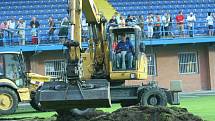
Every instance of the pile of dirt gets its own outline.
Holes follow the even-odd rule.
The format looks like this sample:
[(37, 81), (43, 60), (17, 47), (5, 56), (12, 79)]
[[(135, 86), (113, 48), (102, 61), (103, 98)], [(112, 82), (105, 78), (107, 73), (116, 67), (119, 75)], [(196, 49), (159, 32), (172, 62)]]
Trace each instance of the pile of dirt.
[(106, 113), (99, 111), (98, 113), (98, 111), (85, 116), (77, 116), (71, 115), (57, 116), (57, 120), (60, 121), (204, 121), (200, 117), (192, 114), (188, 112), (186, 108), (170, 107), (161, 107), (143, 106), (132, 106), (134, 107), (129, 107), (121, 108), (111, 113)]

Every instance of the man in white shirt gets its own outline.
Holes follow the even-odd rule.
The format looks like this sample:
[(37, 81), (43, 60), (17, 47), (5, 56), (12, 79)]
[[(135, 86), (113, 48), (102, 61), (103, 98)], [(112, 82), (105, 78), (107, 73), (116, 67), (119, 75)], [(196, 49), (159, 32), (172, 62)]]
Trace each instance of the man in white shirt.
[(16, 30), (16, 25), (15, 18), (11, 18), (13, 19), (9, 19), (8, 22), (8, 32), (9, 42), (10, 40), (9, 44), (11, 45), (13, 43), (12, 40), (14, 36), (15, 28)]
[(21, 18), (19, 18), (19, 22), (17, 26), (19, 39), (19, 45), (25, 45), (25, 29), (26, 25), (25, 21)]
[(170, 18), (166, 12), (162, 17), (162, 32), (163, 30), (162, 35), (164, 36), (168, 36), (168, 32), (169, 34), (168, 30), (169, 32), (168, 27), (170, 22)]
[(209, 36), (213, 36), (213, 31), (214, 33), (213, 28), (213, 24), (214, 18), (215, 18), (211, 12), (208, 12), (208, 17), (206, 19), (208, 23), (209, 35)]
[(194, 16), (192, 12), (187, 16), (187, 20), (188, 24), (187, 23), (188, 27), (189, 35), (191, 37), (193, 37), (194, 33), (194, 24), (196, 20), (195, 14)]

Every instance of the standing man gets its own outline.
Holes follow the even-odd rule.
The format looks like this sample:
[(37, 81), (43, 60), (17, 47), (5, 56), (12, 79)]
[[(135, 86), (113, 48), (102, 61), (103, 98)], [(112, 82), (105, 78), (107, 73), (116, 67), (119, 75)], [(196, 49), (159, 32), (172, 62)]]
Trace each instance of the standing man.
[(158, 39), (160, 38), (160, 34), (161, 20), (161, 16), (157, 13), (154, 19), (154, 36), (157, 40)]
[(209, 36), (213, 36), (213, 32), (214, 32), (213, 28), (214, 18), (215, 18), (211, 12), (208, 12), (208, 15), (206, 19), (208, 23), (206, 24), (208, 24)]
[(56, 28), (54, 27), (56, 27), (55, 24), (53, 17), (50, 16), (48, 20), (49, 24), (48, 37), (49, 35), (49, 41), (54, 39), (54, 32)]
[(32, 17), (32, 19), (30, 23), (32, 38), (32, 44), (38, 44), (38, 29), (40, 25), (36, 18), (37, 17)]
[(182, 36), (183, 38), (184, 34), (184, 16), (182, 12), (183, 11), (179, 11), (178, 15), (176, 16), (176, 20), (177, 26), (180, 36)]
[(26, 25), (25, 21), (21, 18), (19, 18), (18, 25), (17, 26), (19, 38), (19, 45), (25, 45), (25, 29)]
[(143, 15), (140, 15), (138, 19), (138, 24), (140, 27), (142, 32), (142, 36), (144, 39), (144, 19)]
[(30, 23), (30, 26), (32, 29), (34, 24), (35, 28), (38, 28), (40, 26), (39, 21), (37, 21), (36, 17), (32, 17), (32, 19)]
[(10, 42), (8, 43), (11, 45), (13, 45), (13, 41), (14, 33), (16, 28), (16, 24), (15, 17), (14, 17), (8, 21), (8, 37)]
[(146, 19), (147, 25), (147, 30), (148, 28), (147, 34), (149, 39), (152, 39), (153, 35), (153, 29), (154, 23), (152, 22), (154, 22), (152, 13), (149, 13), (147, 17), (147, 21)]
[(128, 15), (125, 21), (126, 23), (126, 25), (132, 25), (133, 23), (133, 19), (131, 15)]
[(168, 36), (168, 29), (170, 21), (170, 18), (166, 12), (162, 17), (162, 35), (166, 37)]
[[(62, 21), (61, 21), (59, 33), (58, 35), (61, 43), (62, 43), (66, 42), (68, 35), (69, 21), (67, 17), (64, 17)], [(87, 30), (85, 29), (89, 29), (86, 27), (88, 27), (86, 21), (84, 23), (83, 21), (82, 19), (82, 31), (83, 29), (82, 34), (83, 32), (85, 36), (87, 34)]]
[(192, 37), (193, 37), (194, 33), (193, 29), (194, 31), (194, 23), (196, 20), (195, 14), (194, 16), (192, 12), (187, 16), (188, 26), (189, 36)]

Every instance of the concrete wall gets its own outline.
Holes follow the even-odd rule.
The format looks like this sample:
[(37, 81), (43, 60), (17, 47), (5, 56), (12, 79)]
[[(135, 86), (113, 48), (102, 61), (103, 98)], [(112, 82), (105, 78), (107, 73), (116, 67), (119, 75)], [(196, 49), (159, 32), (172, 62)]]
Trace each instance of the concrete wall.
[[(157, 75), (155, 76), (150, 76), (148, 80), (156, 80), (161, 87), (170, 88), (170, 81), (173, 80), (182, 80), (183, 91), (187, 91), (204, 90), (210, 89), (209, 82), (209, 71), (208, 66), (209, 68), (207, 46), (201, 45), (177, 45), (173, 45), (171, 46), (160, 46), (154, 47), (153, 51), (154, 51), (156, 58)], [(199, 69), (199, 73), (193, 74), (179, 74), (178, 54), (180, 52), (197, 52), (198, 54)], [(151, 48), (148, 48), (149, 51), (146, 53), (151, 53)]]
[(209, 53), (209, 66), (210, 74), (209, 72), (210, 76), (210, 86), (212, 90), (215, 90), (215, 46), (210, 46), (208, 47)]
[(61, 51), (46, 51), (44, 52), (43, 52), (36, 54), (31, 55), (30, 59), (31, 71), (35, 73), (42, 74), (40, 75), (45, 75), (45, 67), (44, 62), (48, 60), (50, 60), (63, 59), (63, 52)]
[[(156, 57), (156, 61), (157, 75), (153, 77), (151, 76), (150, 75), (147, 81), (152, 80), (156, 80), (161, 87), (169, 88), (170, 82), (170, 80), (182, 80), (183, 90), (184, 91), (206, 90), (211, 89), (215, 89), (215, 75), (214, 77), (215, 71), (215, 47), (209, 47), (208, 49), (208, 45), (205, 45), (192, 44), (188, 45), (180, 45), (162, 46), (158, 46), (154, 47), (153, 52), (154, 52)], [(199, 70), (199, 72), (195, 74), (179, 74), (178, 63), (178, 53), (181, 52), (197, 52), (198, 56)], [(45, 75), (44, 61), (48, 60), (63, 59), (63, 56), (62, 51), (47, 51), (45, 52), (41, 52), (41, 53), (28, 56), (30, 61), (31, 71), (40, 74)], [(129, 81), (125, 83), (130, 84), (141, 84), (142, 82), (146, 83), (146, 81), (139, 81), (135, 80), (137, 81)], [(147, 53), (151, 53), (152, 48), (147, 48)]]

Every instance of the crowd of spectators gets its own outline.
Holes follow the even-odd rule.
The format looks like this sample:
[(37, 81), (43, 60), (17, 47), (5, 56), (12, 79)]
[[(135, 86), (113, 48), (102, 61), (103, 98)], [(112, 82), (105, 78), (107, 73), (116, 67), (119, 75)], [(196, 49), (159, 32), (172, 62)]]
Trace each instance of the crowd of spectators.
[[(108, 28), (111, 26), (120, 26), (135, 25), (139, 25), (142, 30), (143, 36), (143, 37), (152, 38), (157, 38), (157, 39), (161, 37), (170, 37), (174, 38), (176, 35), (177, 32), (179, 37), (185, 37), (186, 32), (189, 37), (193, 37), (194, 35), (194, 28), (196, 21), (196, 16), (191, 11), (186, 17), (181, 10), (177, 14), (174, 19), (171, 14), (170, 16), (170, 13), (164, 13), (163, 15), (156, 13), (157, 14), (149, 13), (146, 17), (146, 19), (141, 15), (137, 17), (138, 16), (134, 16), (128, 15), (125, 19), (124, 16), (120, 16), (117, 12), (113, 15), (109, 22), (109, 24)], [(215, 14), (208, 12), (208, 15), (206, 19), (205, 20), (206, 24), (208, 27), (208, 34), (209, 36), (213, 36), (214, 31), (213, 26), (215, 18)], [(177, 31), (173, 30), (173, 25), (176, 25)], [(145, 32), (144, 30), (144, 26), (146, 26), (147, 30)], [(187, 29), (185, 32), (185, 24)]]
[[(179, 11), (175, 18), (174, 19), (170, 13), (164, 13), (163, 15), (156, 13), (157, 14), (152, 13), (148, 13), (148, 14), (144, 19), (144, 15), (137, 16), (127, 15), (129, 16), (125, 17), (116, 12), (109, 21), (108, 24), (108, 28), (111, 26), (126, 26), (139, 25), (139, 26), (142, 30), (142, 36), (146, 38), (155, 38), (159, 39), (161, 37), (170, 37), (174, 38), (177, 34), (178, 32), (178, 36), (184, 37), (186, 33), (189, 37), (193, 37), (194, 35), (194, 28), (196, 21), (196, 16), (192, 12), (187, 15), (186, 18), (182, 11)], [(39, 42), (38, 35), (39, 37), (40, 22), (38, 21), (36, 17), (32, 17), (31, 22), (30, 20), (29, 25), (23, 18), (19, 18), (17, 21), (14, 16), (13, 18), (7, 20), (0, 23), (0, 45), (3, 45), (3, 42), (5, 38), (9, 44), (9, 45), (13, 45), (14, 40), (14, 36), (17, 36), (18, 38), (19, 45), (25, 45), (26, 41), (26, 30), (29, 29), (31, 30), (30, 33), (32, 37), (32, 41), (31, 39), (32, 44), (38, 44)], [(58, 35), (59, 39), (62, 43), (66, 40), (68, 36), (69, 22), (68, 17), (64, 17), (62, 20), (55, 22), (55, 20), (51, 15), (48, 19), (48, 24), (47, 33), (48, 39), (46, 40), (53, 40), (56, 28), (56, 23), (60, 24), (59, 25), (59, 30)], [(215, 15), (214, 13), (208, 12), (207, 18), (205, 20), (207, 24), (208, 28), (208, 34), (209, 36), (213, 36), (214, 32), (213, 25), (214, 25)], [(83, 25), (82, 29), (86, 36), (87, 30), (87, 26)], [(173, 29), (173, 25), (176, 25), (177, 29), (177, 31)], [(187, 28), (186, 32), (185, 30), (185, 24)]]
[[(7, 20), (0, 23), (0, 43), (1, 47), (3, 45), (3, 41), (7, 41), (9, 44), (10, 45), (14, 45), (14, 40), (17, 36), (18, 38), (19, 45), (25, 45), (26, 41), (26, 30), (30, 30), (32, 44), (38, 44), (39, 42), (38, 36), (39, 34), (40, 26), (41, 26), (39, 21), (38, 21), (36, 17), (32, 17), (31, 22), (30, 20), (29, 25), (23, 18), (19, 18), (17, 21), (14, 16), (13, 18)], [(58, 35), (61, 42), (63, 42), (66, 38), (67, 40), (68, 34), (69, 22), (68, 17), (64, 17), (62, 20), (58, 21), (59, 25), (59, 31)], [(57, 27), (56, 28), (56, 23), (54, 18), (51, 15), (48, 19), (48, 28), (44, 28), (42, 29), (47, 29), (48, 40), (53, 40), (54, 38), (54, 34)]]

